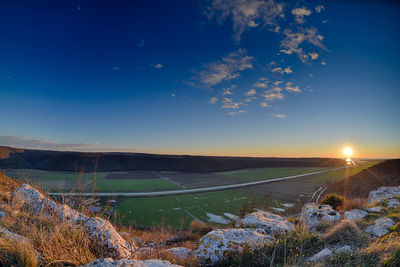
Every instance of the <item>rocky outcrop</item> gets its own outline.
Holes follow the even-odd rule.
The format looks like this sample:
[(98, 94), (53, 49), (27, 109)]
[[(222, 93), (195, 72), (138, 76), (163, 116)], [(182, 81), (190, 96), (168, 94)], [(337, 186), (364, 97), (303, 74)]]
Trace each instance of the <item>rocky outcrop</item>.
[(372, 207), (364, 209), (369, 213), (377, 213), (381, 212), (383, 208), (380, 206), (375, 206), (377, 207)]
[(185, 259), (189, 258), (192, 254), (192, 250), (184, 247), (176, 247), (172, 248), (165, 250), (165, 252), (171, 254), (176, 257), (178, 258)]
[(332, 249), (326, 248), (322, 250), (313, 256), (309, 258), (309, 261), (312, 262), (317, 261), (324, 258), (332, 255), (333, 253)]
[(354, 221), (359, 220), (363, 218), (368, 215), (368, 212), (361, 210), (358, 209), (354, 209), (349, 211), (344, 212), (344, 219), (346, 219)]
[(389, 228), (395, 224), (395, 222), (390, 218), (384, 217), (386, 218), (380, 218), (374, 221), (374, 224), (369, 226), (364, 230), (374, 236), (380, 237), (389, 233)]
[(197, 251), (197, 257), (201, 265), (212, 265), (224, 259), (233, 253), (237, 253), (246, 250), (252, 250), (258, 247), (262, 247), (264, 244), (273, 240), (263, 229), (255, 229), (244, 228), (240, 229), (219, 229), (210, 232), (201, 238), (199, 247)]
[(390, 201), (392, 199), (396, 199), (395, 196), (400, 196), (400, 186), (396, 186), (398, 187), (380, 187), (376, 190), (372, 191), (369, 193), (368, 202), (371, 205), (382, 201), (386, 199)]
[(302, 208), (300, 220), (303, 224), (311, 229), (315, 229), (318, 226), (325, 223), (332, 224), (338, 222), (341, 218), (340, 214), (336, 211), (329, 205), (320, 205), (316, 203), (307, 203)]
[(294, 225), (286, 220), (280, 216), (269, 212), (260, 210), (260, 211), (255, 212), (248, 214), (242, 218), (237, 220), (236, 227), (239, 228), (261, 228), (265, 230), (267, 234), (276, 234), (282, 232), (289, 232), (294, 230)]
[(143, 261), (139, 260), (118, 260), (114, 261), (113, 259), (109, 258), (101, 258), (103, 259), (98, 259), (89, 263), (83, 267), (180, 267), (179, 265), (171, 264), (170, 262), (163, 260), (156, 259), (144, 260)]
[(27, 238), (12, 232), (11, 232), (5, 228), (1, 226), (0, 227), (0, 234), (1, 236), (5, 236), (6, 238), (21, 242), (25, 242), (29, 243), (30, 242)]
[(390, 209), (394, 209), (400, 206), (400, 201), (398, 199), (394, 198), (393, 198), (389, 200), (387, 206)]
[(64, 204), (58, 204), (48, 198), (37, 190), (26, 184), (24, 184), (15, 190), (13, 197), (13, 202), (16, 202), (24, 206), (36, 214), (42, 214), (45, 216), (49, 216), (55, 219), (58, 219), (64, 223), (77, 227), (83, 227), (90, 237), (93, 242), (95, 242), (95, 247), (100, 254), (105, 257), (111, 257), (116, 259), (130, 257), (131, 255), (131, 251), (135, 249), (134, 247), (122, 238), (108, 220), (96, 217), (89, 217), (75, 210)]

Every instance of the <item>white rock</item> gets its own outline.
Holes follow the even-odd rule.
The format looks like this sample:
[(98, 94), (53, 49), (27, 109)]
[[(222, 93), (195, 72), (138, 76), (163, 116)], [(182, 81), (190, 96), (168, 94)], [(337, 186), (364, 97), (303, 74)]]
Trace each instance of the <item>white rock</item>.
[(186, 259), (192, 255), (192, 250), (185, 247), (176, 247), (172, 248), (165, 250), (167, 253), (171, 253), (172, 254), (176, 257), (183, 259)]
[(172, 264), (169, 262), (165, 260), (154, 259), (146, 260), (140, 261), (142, 260), (118, 260), (114, 261), (113, 259), (109, 258), (101, 258), (103, 259), (98, 259), (87, 264), (85, 267), (181, 267), (178, 265)]
[(85, 230), (96, 244), (96, 248), (101, 255), (105, 257), (122, 258), (130, 256), (132, 250), (136, 248), (122, 238), (109, 221), (96, 217), (89, 217), (75, 210), (64, 204), (58, 204), (48, 198), (37, 190), (26, 184), (22, 184), (13, 194), (13, 202), (19, 202), (36, 214), (42, 214), (62, 221), (73, 226), (84, 227)]
[(368, 215), (368, 212), (362, 210), (356, 209), (355, 209), (348, 211), (344, 212), (344, 218), (347, 219), (354, 221), (359, 220), (363, 218)]
[(351, 252), (351, 246), (347, 245), (341, 247), (337, 249), (336, 249), (335, 253), (340, 253)]
[(389, 231), (388, 229), (396, 223), (390, 218), (380, 218), (376, 220), (375, 220), (374, 224), (370, 226), (367, 227), (365, 231), (373, 235), (380, 237), (388, 233)]
[(333, 251), (331, 249), (327, 248), (326, 248), (322, 250), (313, 256), (309, 258), (310, 263), (311, 262), (316, 261), (331, 255), (333, 254)]
[(375, 206), (377, 207), (372, 207), (365, 209), (367, 212), (372, 213), (378, 213), (382, 211), (382, 207), (380, 206)]
[(10, 239), (11, 239), (22, 242), (28, 242), (29, 244), (29, 240), (27, 238), (12, 232), (1, 226), (0, 227), (0, 233), (4, 236)]
[(210, 232), (201, 238), (199, 247), (196, 252), (199, 263), (203, 265), (212, 265), (226, 258), (230, 253), (237, 253), (246, 250), (252, 250), (258, 247), (262, 247), (266, 243), (272, 241), (272, 237), (268, 236), (263, 229), (257, 229), (244, 228), (240, 229), (218, 229)]
[(261, 228), (265, 230), (269, 234), (276, 234), (282, 232), (289, 232), (294, 230), (294, 225), (286, 220), (280, 216), (266, 211), (259, 210), (259, 211), (248, 214), (243, 218), (239, 219), (236, 224), (236, 227), (245, 228)]
[(320, 205), (316, 203), (308, 203), (303, 206), (300, 218), (300, 220), (303, 224), (311, 229), (315, 229), (319, 225), (326, 223), (333, 224), (339, 221), (341, 218), (340, 214), (336, 211), (329, 205)]
[(6, 215), (3, 211), (0, 211), (0, 217), (4, 218)]
[(388, 202), (387, 206), (389, 209), (393, 209), (399, 207), (400, 205), (400, 201), (398, 199), (394, 198), (392, 200), (391, 198)]
[(380, 202), (386, 199), (391, 199), (395, 197), (393, 196), (400, 196), (400, 186), (396, 186), (398, 187), (380, 187), (376, 190), (371, 191), (368, 198), (368, 203), (371, 205), (375, 203)]

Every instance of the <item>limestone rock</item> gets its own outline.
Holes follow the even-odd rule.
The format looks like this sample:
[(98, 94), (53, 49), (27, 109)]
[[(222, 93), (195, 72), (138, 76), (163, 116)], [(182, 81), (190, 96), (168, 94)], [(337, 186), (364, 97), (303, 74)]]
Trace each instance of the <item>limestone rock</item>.
[(272, 237), (268, 236), (262, 228), (258, 229), (243, 228), (239, 229), (218, 229), (210, 232), (201, 238), (199, 247), (197, 250), (197, 257), (201, 265), (212, 265), (226, 258), (230, 253), (237, 253), (246, 250), (252, 250), (258, 247), (262, 247), (267, 242), (272, 242)]
[(375, 206), (377, 207), (372, 207), (365, 209), (367, 212), (372, 213), (377, 213), (381, 212), (383, 208), (380, 206)]
[(311, 229), (315, 229), (318, 226), (325, 223), (333, 224), (339, 221), (341, 218), (340, 214), (336, 211), (329, 205), (320, 205), (316, 203), (308, 203), (303, 206), (301, 214), (300, 221), (305, 225)]
[(280, 216), (266, 211), (259, 210), (259, 211), (248, 214), (243, 218), (238, 220), (235, 227), (246, 228), (261, 228), (265, 230), (269, 234), (276, 234), (282, 232), (289, 232), (294, 230), (294, 225), (286, 220)]
[(400, 186), (396, 186), (398, 187), (380, 187), (376, 190), (374, 190), (369, 193), (368, 202), (371, 205), (382, 201), (386, 199), (394, 199), (394, 196), (400, 196)]
[(332, 249), (326, 248), (322, 250), (313, 256), (309, 258), (309, 260), (310, 262), (317, 261), (328, 256), (332, 255), (333, 253)]
[(121, 237), (109, 221), (96, 217), (89, 217), (75, 210), (64, 204), (58, 204), (48, 198), (37, 190), (26, 184), (24, 184), (15, 190), (13, 197), (13, 202), (19, 202), (33, 212), (37, 214), (42, 214), (53, 218), (58, 219), (67, 224), (78, 227), (84, 227), (85, 231), (89, 234), (96, 246), (96, 248), (101, 255), (106, 257), (119, 258), (129, 257), (131, 254), (131, 250), (135, 248)]
[(183, 259), (186, 259), (192, 255), (192, 250), (185, 247), (173, 247), (175, 248), (171, 248), (164, 251), (168, 253), (169, 253), (175, 256), (176, 257)]
[(25, 242), (29, 243), (30, 242), (27, 238), (12, 232), (1, 226), (0, 227), (0, 233), (4, 236), (10, 239), (17, 240), (15, 241)]
[(355, 209), (348, 211), (344, 212), (344, 218), (350, 220), (354, 221), (359, 220), (363, 218), (368, 215), (368, 212), (362, 210), (356, 209)]
[(0, 211), (0, 217), (3, 218), (7, 215), (2, 211)]
[(400, 201), (398, 199), (394, 198), (393, 198), (389, 200), (387, 206), (390, 209), (394, 209), (400, 206)]
[(146, 260), (140, 261), (142, 260), (118, 260), (114, 261), (113, 259), (109, 258), (101, 258), (103, 259), (98, 259), (87, 264), (85, 267), (181, 267), (178, 265), (172, 264), (169, 262), (165, 260), (154, 259)]
[(352, 248), (351, 250), (351, 246), (347, 245), (341, 247), (337, 249), (336, 249), (335, 253), (346, 253), (351, 252)]
[(365, 231), (373, 235), (380, 237), (388, 233), (389, 231), (388, 229), (396, 223), (390, 218), (385, 218), (387, 217), (383, 218), (376, 219), (373, 225), (367, 227)]

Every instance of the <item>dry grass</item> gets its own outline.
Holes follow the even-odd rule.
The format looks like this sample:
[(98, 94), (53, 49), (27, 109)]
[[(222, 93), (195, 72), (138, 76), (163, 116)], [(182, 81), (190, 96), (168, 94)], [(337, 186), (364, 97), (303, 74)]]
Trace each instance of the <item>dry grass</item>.
[(348, 245), (350, 244), (357, 245), (361, 245), (365, 237), (360, 229), (353, 221), (347, 220), (343, 220), (329, 229), (328, 229), (327, 233), (323, 236), (324, 241), (329, 244), (344, 244)]
[(36, 252), (32, 245), (24, 241), (18, 241), (10, 239), (4, 238), (0, 238), (0, 266), (19, 266), (34, 267), (38, 265), (38, 262)]
[(354, 209), (362, 209), (367, 207), (368, 205), (368, 200), (366, 199), (356, 198), (348, 199), (350, 198), (345, 198), (342, 205), (337, 209), (340, 210), (342, 212), (348, 211)]

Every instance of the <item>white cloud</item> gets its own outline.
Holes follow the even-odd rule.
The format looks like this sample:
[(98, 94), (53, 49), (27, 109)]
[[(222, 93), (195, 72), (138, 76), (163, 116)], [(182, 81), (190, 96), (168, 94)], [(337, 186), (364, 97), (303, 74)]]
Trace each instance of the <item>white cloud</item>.
[(313, 60), (317, 59), (319, 56), (316, 52), (312, 52), (308, 54), (311, 58)]
[(324, 61), (322, 61), (321, 64), (325, 66), (326, 65), (328, 64)]
[(269, 106), (268, 103), (264, 102), (260, 103), (260, 106), (264, 107), (268, 107)]
[(329, 22), (329, 20), (322, 20), (322, 23), (325, 24)]
[(207, 64), (206, 69), (199, 73), (201, 82), (207, 85), (215, 85), (225, 80), (231, 80), (240, 76), (239, 72), (244, 70), (253, 68), (252, 63), (255, 57), (247, 56), (246, 50), (240, 49), (224, 57), (219, 61)]
[(291, 68), (291, 66), (290, 66), (286, 68), (285, 67), (284, 72), (287, 74), (292, 74), (293, 72)]
[(319, 5), (315, 7), (315, 11), (316, 13), (320, 13), (325, 9), (323, 5)]
[(292, 10), (292, 14), (295, 16), (295, 20), (296, 22), (301, 24), (305, 22), (304, 17), (307, 16), (311, 15), (311, 11), (309, 10), (305, 7), (300, 7), (302, 8), (297, 8)]
[(232, 95), (233, 93), (233, 89), (237, 86), (235, 85), (230, 85), (232, 86), (223, 89), (223, 95)]
[(223, 101), (223, 106), (222, 104), (221, 108), (226, 109), (235, 109), (239, 108), (240, 103), (238, 102), (234, 102), (233, 103), (232, 98), (226, 97), (224, 97), (222, 103)]
[(263, 81), (265, 82), (257, 82), (253, 84), (254, 87), (259, 88), (267, 88), (268, 84), (268, 81)]
[(159, 69), (163, 68), (163, 65), (159, 63), (151, 66), (154, 66), (152, 67)]
[(246, 93), (245, 95), (250, 96), (256, 95), (257, 93), (255, 89), (251, 89), (247, 92)]
[(325, 46), (322, 44), (323, 36), (317, 33), (317, 29), (313, 28), (303, 29), (301, 27), (299, 32), (293, 32), (289, 29), (285, 29), (284, 32), (285, 38), (281, 42), (281, 48), (282, 46), (281, 52), (289, 55), (294, 53), (298, 55), (299, 59), (303, 62), (308, 62), (308, 56), (300, 46), (305, 41), (317, 47), (327, 50)]
[(218, 97), (211, 97), (208, 102), (210, 104), (216, 104), (218, 100)]
[(177, 95), (173, 93), (171, 95), (172, 99), (173, 98)]
[(280, 67), (276, 67), (272, 69), (271, 68), (271, 72), (277, 72), (281, 73), (282, 72), (282, 68)]
[(236, 112), (232, 111), (228, 112), (228, 115), (232, 115), (233, 116), (234, 115), (243, 114), (247, 112), (243, 110), (240, 110)]
[(210, 19), (215, 17), (219, 23), (224, 23), (229, 17), (233, 22), (234, 40), (240, 41), (242, 34), (250, 28), (270, 26), (274, 31), (276, 28), (278, 19), (284, 17), (283, 10), (283, 4), (277, 3), (273, 0), (212, 0), (210, 4), (205, 7), (206, 16)]
[(286, 114), (276, 113), (278, 114), (274, 114), (274, 116), (280, 119), (284, 119), (288, 116)]
[(244, 101), (246, 103), (250, 103), (254, 100), (252, 99), (255, 99), (255, 97), (247, 97), (249, 98), (245, 98)]
[(286, 97), (284, 95), (282, 92), (282, 88), (279, 87), (279, 83), (275, 82), (275, 87), (269, 90), (266, 90), (263, 95), (266, 101), (272, 101), (277, 99), (282, 100)]
[(286, 90), (290, 92), (300, 93), (301, 91), (298, 86), (293, 86), (293, 82), (287, 82), (286, 85)]

